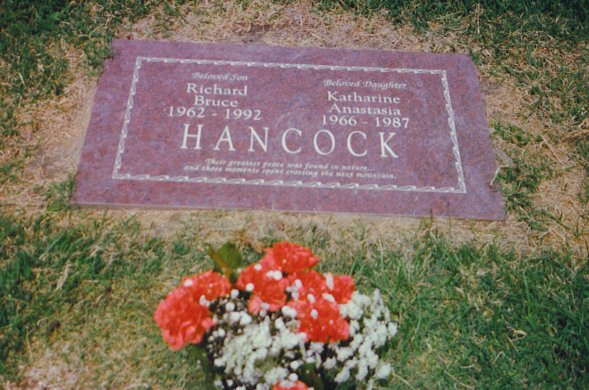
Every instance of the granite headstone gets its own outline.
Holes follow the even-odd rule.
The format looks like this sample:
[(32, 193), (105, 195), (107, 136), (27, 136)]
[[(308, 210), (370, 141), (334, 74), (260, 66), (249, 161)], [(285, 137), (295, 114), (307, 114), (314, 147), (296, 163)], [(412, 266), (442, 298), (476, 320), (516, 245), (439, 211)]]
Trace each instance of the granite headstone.
[(444, 216), (483, 219), (503, 219), (503, 198), (491, 185), (496, 167), (474, 64), (467, 55), (236, 45), (179, 43), (163, 41), (115, 40), (112, 45), (113, 57), (106, 61), (99, 83), (78, 171), (73, 201), (78, 204), (186, 208), (222, 208)]

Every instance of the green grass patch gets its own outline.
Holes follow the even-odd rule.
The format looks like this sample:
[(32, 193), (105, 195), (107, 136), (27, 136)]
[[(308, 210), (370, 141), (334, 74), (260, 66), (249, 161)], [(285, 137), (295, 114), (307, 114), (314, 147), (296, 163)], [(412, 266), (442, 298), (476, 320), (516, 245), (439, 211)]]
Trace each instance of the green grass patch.
[(515, 212), (519, 220), (525, 221), (529, 225), (532, 230), (543, 231), (547, 228), (545, 224), (550, 215), (546, 210), (534, 208), (533, 199), (543, 179), (550, 177), (551, 171), (550, 165), (546, 161), (539, 158), (531, 159), (529, 155), (522, 152), (516, 157), (512, 158), (512, 166), (502, 167), (497, 176), (497, 178), (502, 184), (501, 188), (505, 198), (507, 211)]
[(511, 163), (507, 166), (501, 167), (497, 177), (501, 185), (502, 191), (505, 197), (507, 210), (516, 213), (519, 220), (525, 221), (532, 230), (545, 231), (548, 219), (555, 218), (544, 209), (535, 208), (533, 204), (534, 196), (538, 191), (543, 180), (551, 177), (553, 172), (550, 163), (540, 156), (535, 156), (525, 150), (524, 147), (541, 142), (542, 138), (533, 135), (523, 129), (513, 125), (498, 122), (493, 125), (495, 135), (501, 138), (509, 144), (508, 153), (511, 157)]
[(144, 15), (149, 11), (150, 3), (131, 1), (116, 1), (72, 2), (60, 0), (42, 1), (44, 2), (5, 0), (0, 5), (0, 51), (9, 65), (5, 75), (9, 83), (8, 92), (21, 97), (41, 97), (50, 94), (62, 94), (64, 85), (63, 75), (68, 65), (62, 51), (63, 47), (59, 45), (61, 40), (80, 48), (86, 53), (88, 62), (92, 65), (100, 66), (104, 58), (109, 52), (107, 45), (116, 27), (126, 19), (133, 19)]
[(72, 204), (70, 203), (70, 199), (73, 193), (75, 184), (75, 179), (74, 175), (70, 175), (64, 182), (50, 184), (46, 193), (47, 211), (53, 212), (57, 212), (69, 210), (73, 208)]
[(532, 142), (541, 142), (541, 137), (535, 137), (528, 132), (523, 129), (513, 125), (504, 123), (497, 122), (493, 126), (496, 134), (505, 141), (518, 147), (522, 147), (526, 146)]
[[(417, 253), (410, 261), (390, 255), (383, 258), (384, 263), (395, 270), (396, 277), (391, 278), (391, 308), (399, 310), (403, 332), (398, 341), (398, 360), (408, 362), (398, 367), (398, 375), (410, 379), (415, 388), (441, 387), (446, 388), (467, 384), (479, 388), (562, 387), (585, 388), (589, 383), (585, 371), (589, 362), (585, 354), (589, 345), (586, 336), (589, 324), (587, 305), (589, 295), (587, 263), (580, 267), (565, 253), (548, 252), (534, 257), (521, 258), (492, 244), (482, 249), (468, 244), (452, 250), (441, 237), (428, 236), (416, 245)], [(414, 375), (424, 369), (428, 375)], [(383, 289), (387, 283), (381, 279)]]
[[(514, 0), (500, 2), (489, 0), (467, 0), (426, 2), (415, 0), (323, 0), (319, 3), (325, 8), (332, 7), (336, 4), (361, 13), (367, 14), (380, 9), (386, 9), (392, 18), (398, 21), (411, 21), (416, 28), (427, 29), (429, 23), (452, 18), (457, 24), (460, 19), (468, 19), (468, 32), (473, 35), (484, 36), (487, 28), (497, 36), (503, 36), (519, 29), (536, 32), (541, 31), (560, 39), (578, 41), (589, 35), (589, 1), (585, 0), (545, 1), (536, 1)], [(492, 26), (490, 22), (500, 18), (505, 19), (503, 25)], [(452, 23), (445, 23), (449, 28), (453, 27)], [(479, 15), (476, 19), (470, 18), (474, 15)]]
[(0, 254), (0, 330), (0, 374), (10, 379), (17, 375), (18, 362), (23, 360), (25, 341), (29, 339), (48, 337), (63, 327), (84, 325), (88, 315), (108, 305), (114, 282), (126, 276), (134, 280), (128, 287), (146, 283), (146, 275), (158, 275), (164, 255), (162, 241), (155, 239), (139, 240), (140, 226), (131, 220), (111, 227), (106, 220), (95, 220), (85, 224), (76, 224), (62, 229), (49, 214), (26, 221), (10, 216), (0, 217), (0, 242), (2, 250)]
[[(320, 235), (309, 235), (310, 226), (302, 226), (297, 236), (323, 258), (320, 270), (353, 275), (360, 290), (367, 292), (378, 287), (400, 324), (400, 333), (383, 353), (396, 369), (388, 386), (401, 386), (406, 382), (417, 388), (468, 386), (502, 388), (560, 386), (583, 389), (589, 385), (586, 371), (589, 361), (589, 270), (586, 260), (574, 258), (564, 250), (523, 257), (494, 244), (450, 246), (443, 236), (424, 230), (409, 243), (411, 251), (379, 246), (362, 246), (345, 256), (327, 252), (328, 244)], [(186, 351), (175, 353), (168, 349), (151, 317), (159, 300), (185, 276), (213, 267), (204, 246), (194, 241), (197, 227), (188, 227), (167, 241), (140, 234), (141, 227), (132, 220), (117, 224), (98, 220), (58, 227), (49, 216), (22, 223), (10, 215), (0, 218), (0, 287), (0, 352), (0, 372), (5, 379), (18, 382), (20, 373), (16, 368), (28, 360), (27, 344), (37, 345), (39, 349), (52, 348), (52, 362), (67, 362), (78, 387), (125, 387), (137, 382), (149, 387), (202, 387), (202, 372)], [(253, 259), (257, 256), (253, 250), (245, 248), (246, 257)]]
[[(0, 151), (6, 148), (6, 139), (18, 137), (21, 124), (14, 117), (15, 112), (35, 100), (63, 94), (67, 79), (68, 62), (64, 52), (70, 47), (84, 51), (86, 61), (91, 68), (99, 69), (106, 57), (110, 54), (109, 45), (114, 33), (122, 23), (132, 21), (147, 14), (155, 2), (131, 1), (111, 1), (73, 2), (60, 0), (40, 1), (27, 1), (5, 0), (0, 3), (0, 96)], [(0, 167), (3, 173), (0, 183), (17, 180), (22, 168), (21, 161), (6, 161)]]
[(581, 164), (588, 176), (589, 176), (589, 136), (585, 136), (581, 138), (576, 142), (578, 152), (581, 160)]

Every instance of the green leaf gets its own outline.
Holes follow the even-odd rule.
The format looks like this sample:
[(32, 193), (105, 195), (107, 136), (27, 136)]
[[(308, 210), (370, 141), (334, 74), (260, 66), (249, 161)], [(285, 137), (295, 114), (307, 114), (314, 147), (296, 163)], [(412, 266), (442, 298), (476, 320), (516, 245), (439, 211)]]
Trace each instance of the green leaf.
[(315, 365), (308, 363), (302, 366), (297, 372), (299, 379), (303, 381), (307, 386), (312, 387), (316, 390), (324, 390), (325, 388), (323, 382), (320, 377), (315, 370)]
[(214, 269), (216, 272), (220, 272), (224, 274), (233, 281), (236, 276), (236, 270), (242, 266), (242, 258), (236, 246), (232, 243), (227, 242), (218, 251), (210, 248), (208, 253), (214, 263)]
[(188, 349), (188, 354), (194, 359), (198, 360), (201, 364), (207, 380), (207, 390), (214, 390), (215, 388), (213, 384), (214, 382), (214, 373), (207, 355), (205, 348), (201, 345), (192, 344)]
[(241, 255), (236, 246), (232, 243), (227, 242), (219, 249), (219, 253), (227, 263), (232, 270), (236, 270), (242, 266), (242, 259)]

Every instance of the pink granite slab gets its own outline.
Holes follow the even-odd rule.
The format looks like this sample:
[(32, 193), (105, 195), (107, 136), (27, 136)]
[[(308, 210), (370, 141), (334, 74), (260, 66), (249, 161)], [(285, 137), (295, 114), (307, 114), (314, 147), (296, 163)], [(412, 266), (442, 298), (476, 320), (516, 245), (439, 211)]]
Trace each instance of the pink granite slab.
[(233, 45), (180, 43), (163, 41), (114, 40), (113, 57), (106, 62), (99, 84), (77, 175), (73, 201), (78, 204), (187, 208), (224, 208), (415, 215), (486, 219), (504, 219), (503, 198), (490, 184), (496, 168), (474, 65), (466, 55)]

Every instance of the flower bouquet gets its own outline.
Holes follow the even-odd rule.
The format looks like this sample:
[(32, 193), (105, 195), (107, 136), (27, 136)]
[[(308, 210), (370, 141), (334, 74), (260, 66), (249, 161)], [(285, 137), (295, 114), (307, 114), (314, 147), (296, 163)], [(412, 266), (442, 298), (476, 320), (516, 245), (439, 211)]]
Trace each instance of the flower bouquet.
[(215, 263), (215, 270), (184, 278), (180, 285), (161, 301), (154, 315), (154, 319), (161, 329), (164, 339), (173, 350), (179, 350), (189, 343), (196, 352), (207, 374), (217, 389), (319, 390), (333, 389), (340, 385), (346, 388), (355, 388), (357, 383), (363, 383), (363, 388), (372, 388), (375, 382), (389, 377), (391, 366), (379, 361), (378, 350), (397, 333), (397, 325), (392, 321), (378, 290), (370, 297), (355, 291), (353, 277), (319, 273), (312, 268), (320, 261), (309, 249), (287, 242), (280, 242), (265, 251), (265, 255), (256, 263), (242, 269), (239, 251), (231, 244), (226, 244), (218, 251), (211, 250), (209, 254)]

